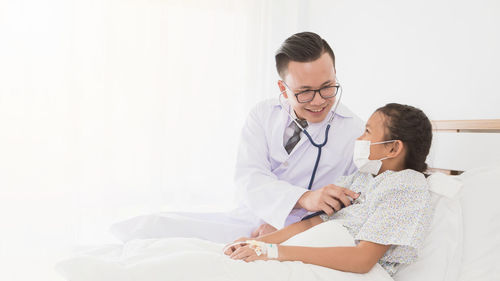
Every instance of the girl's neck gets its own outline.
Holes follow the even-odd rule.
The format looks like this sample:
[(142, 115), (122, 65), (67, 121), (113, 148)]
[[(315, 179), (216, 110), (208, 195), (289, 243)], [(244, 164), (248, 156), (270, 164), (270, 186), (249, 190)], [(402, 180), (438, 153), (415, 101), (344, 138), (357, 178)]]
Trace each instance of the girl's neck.
[(406, 169), (404, 165), (401, 163), (394, 161), (387, 161), (387, 160), (398, 160), (396, 159), (389, 159), (385, 160), (384, 160), (381, 168), (380, 169), (378, 174), (377, 175), (381, 174), (384, 172), (389, 170), (394, 171), (396, 172), (401, 171)]

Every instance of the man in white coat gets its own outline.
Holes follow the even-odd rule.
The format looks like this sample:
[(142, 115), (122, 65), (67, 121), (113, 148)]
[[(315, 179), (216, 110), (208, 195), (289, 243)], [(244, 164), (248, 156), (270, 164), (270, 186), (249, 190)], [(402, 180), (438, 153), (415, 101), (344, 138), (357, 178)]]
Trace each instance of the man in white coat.
[[(238, 209), (229, 213), (202, 214), (192, 213), (164, 213), (138, 217), (113, 225), (112, 232), (124, 241), (137, 238), (182, 237), (195, 237), (225, 243), (243, 236), (256, 237), (276, 230), (300, 220), (308, 214), (322, 211), (330, 215), (345, 206), (350, 205), (350, 199), (357, 198), (358, 194), (333, 184), (340, 176), (347, 175), (355, 171), (352, 157), (355, 139), (362, 134), (364, 123), (340, 102), (340, 85), (336, 75), (334, 53), (326, 41), (316, 34), (309, 32), (304, 32), (290, 36), (282, 45), (276, 54), (276, 67), (281, 79), (278, 83), (280, 98), (261, 102), (251, 111), (242, 132), (242, 136), (237, 159), (235, 180), (239, 205)], [(294, 119), (305, 128), (315, 142), (319, 144), (324, 142), (326, 126), (330, 123), (327, 142), (321, 150), (321, 156), (313, 183), (311, 178), (319, 150), (308, 139), (297, 125)]]

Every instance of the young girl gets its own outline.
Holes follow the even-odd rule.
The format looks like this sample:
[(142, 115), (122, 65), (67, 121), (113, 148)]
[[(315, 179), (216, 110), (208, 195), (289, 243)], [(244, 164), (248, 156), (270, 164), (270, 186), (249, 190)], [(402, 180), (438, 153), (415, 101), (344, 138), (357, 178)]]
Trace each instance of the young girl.
[[(430, 196), (427, 183), (423, 173), (427, 167), (425, 161), (431, 145), (432, 135), (432, 126), (425, 114), (420, 110), (411, 106), (392, 103), (376, 110), (367, 122), (364, 134), (355, 142), (354, 161), (359, 171), (340, 180), (337, 185), (347, 188), (360, 194), (350, 206), (344, 208), (330, 216), (323, 214), (291, 225), (273, 233), (260, 237), (254, 242), (242, 237), (226, 247), (225, 254), (234, 259), (241, 259), (248, 262), (258, 260), (301, 261), (305, 263), (313, 264), (348, 272), (366, 273), (378, 262), (392, 276), (402, 264), (409, 264), (417, 259), (417, 251), (422, 244), (431, 219)], [(304, 247), (278, 245), (294, 236), (328, 220), (333, 220), (345, 227), (355, 240), (356, 246), (350, 247)]]

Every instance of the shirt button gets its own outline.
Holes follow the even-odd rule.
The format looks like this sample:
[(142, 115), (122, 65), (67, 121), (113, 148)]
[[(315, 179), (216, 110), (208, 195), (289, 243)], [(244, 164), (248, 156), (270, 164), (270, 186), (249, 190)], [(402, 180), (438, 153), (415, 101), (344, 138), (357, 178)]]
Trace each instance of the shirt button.
[(285, 161), (283, 164), (284, 167), (288, 167), (288, 162)]

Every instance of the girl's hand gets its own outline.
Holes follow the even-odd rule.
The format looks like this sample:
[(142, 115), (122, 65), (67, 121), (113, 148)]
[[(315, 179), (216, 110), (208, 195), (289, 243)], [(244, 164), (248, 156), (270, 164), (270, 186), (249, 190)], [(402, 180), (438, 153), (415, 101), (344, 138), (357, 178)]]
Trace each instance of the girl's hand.
[(270, 260), (267, 256), (267, 254), (262, 253), (258, 256), (255, 246), (249, 245), (244, 246), (240, 247), (233, 252), (230, 256), (230, 258), (238, 260), (244, 260), (245, 262), (249, 262), (257, 260)]
[(224, 254), (229, 255), (230, 255), (239, 248), (243, 246), (247, 245), (249, 244), (244, 243), (233, 245), (229, 247), (228, 246), (232, 244), (237, 242), (241, 242), (246, 241), (251, 239), (252, 238), (242, 237), (238, 239), (227, 245), (226, 244), (227, 249), (225, 250)]

